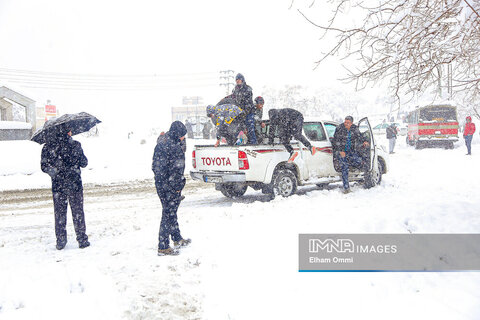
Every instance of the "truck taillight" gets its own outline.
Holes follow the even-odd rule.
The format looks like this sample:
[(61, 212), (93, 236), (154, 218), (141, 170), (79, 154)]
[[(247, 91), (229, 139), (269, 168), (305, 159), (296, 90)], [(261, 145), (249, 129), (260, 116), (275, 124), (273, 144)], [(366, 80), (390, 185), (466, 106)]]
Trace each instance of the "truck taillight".
[(238, 159), (239, 169), (241, 170), (245, 170), (249, 169), (249, 164), (246, 153), (243, 151), (238, 151)]
[(195, 149), (192, 153), (192, 167), (195, 168), (196, 168), (196, 159), (195, 154), (196, 156)]

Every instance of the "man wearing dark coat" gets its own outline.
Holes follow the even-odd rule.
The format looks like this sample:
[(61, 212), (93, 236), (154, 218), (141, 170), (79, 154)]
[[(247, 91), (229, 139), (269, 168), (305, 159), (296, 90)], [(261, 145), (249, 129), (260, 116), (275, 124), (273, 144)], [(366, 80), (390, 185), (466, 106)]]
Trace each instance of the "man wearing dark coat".
[(80, 248), (87, 248), (90, 244), (86, 233), (86, 229), (83, 205), (83, 187), (81, 177), (81, 168), (87, 167), (88, 161), (83, 152), (80, 142), (76, 141), (71, 138), (71, 131), (67, 128), (60, 126), (51, 131), (47, 137), (47, 141), (42, 150), (41, 157), (41, 169), (51, 177), (55, 219), (56, 248), (61, 251), (65, 246), (67, 242), (66, 221), (67, 223), (67, 206), (69, 202), (70, 204), (76, 236)]
[(363, 144), (364, 147), (368, 146), (369, 144), (361, 134), (359, 129), (353, 122), (353, 116), (347, 116), (342, 124), (338, 125), (335, 131), (332, 143), (334, 154), (338, 159), (340, 163), (342, 172), (342, 178), (344, 190), (344, 193), (349, 193), (350, 191), (348, 178), (350, 166), (367, 170), (366, 164), (358, 152), (358, 147)]
[[(185, 170), (185, 156), (181, 143), (185, 138), (187, 130), (184, 124), (178, 121), (172, 123), (169, 131), (165, 134), (165, 138), (160, 140), (156, 146), (153, 157), (152, 169), (154, 173), (156, 190), (162, 204), (162, 216), (159, 233), (158, 255), (177, 255), (179, 247), (188, 245), (191, 241), (190, 239), (184, 239), (181, 235), (177, 219), (177, 211), (180, 204), (181, 192), (185, 185), (184, 168)], [(170, 247), (170, 235), (174, 243), (174, 248)]]
[(389, 141), (389, 154), (393, 154), (398, 132), (396, 125), (393, 123), (386, 128), (386, 137)]
[(249, 144), (257, 144), (257, 140), (255, 130), (255, 115), (256, 109), (253, 103), (253, 97), (252, 88), (246, 84), (245, 79), (243, 75), (239, 73), (236, 76), (236, 85), (233, 90), (231, 96), (234, 100), (236, 105), (240, 107), (243, 111), (245, 115), (245, 123), (247, 130), (247, 136)]
[(288, 162), (293, 162), (299, 152), (294, 152), (294, 148), (289, 144), (292, 137), (301, 142), (304, 146), (308, 148), (314, 156), (316, 149), (312, 147), (311, 143), (302, 135), (304, 117), (299, 111), (289, 108), (282, 109), (270, 109), (269, 112), (270, 125), (269, 134), (269, 143), (273, 144), (276, 131), (281, 143), (282, 143), (290, 154)]

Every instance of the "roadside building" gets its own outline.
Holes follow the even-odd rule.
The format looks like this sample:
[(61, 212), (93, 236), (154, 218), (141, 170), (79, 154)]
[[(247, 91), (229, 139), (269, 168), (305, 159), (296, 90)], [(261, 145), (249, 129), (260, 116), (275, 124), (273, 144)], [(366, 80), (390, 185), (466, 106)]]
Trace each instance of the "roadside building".
[(36, 114), (35, 101), (18, 91), (5, 86), (0, 86), (0, 140), (28, 140), (37, 128), (37, 118)]

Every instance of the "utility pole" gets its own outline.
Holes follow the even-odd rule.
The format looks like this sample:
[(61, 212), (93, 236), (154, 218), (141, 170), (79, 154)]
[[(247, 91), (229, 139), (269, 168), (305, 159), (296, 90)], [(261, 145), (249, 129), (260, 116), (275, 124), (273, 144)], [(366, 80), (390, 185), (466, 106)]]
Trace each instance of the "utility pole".
[(234, 71), (232, 70), (222, 70), (224, 71), (220, 71), (220, 82), (221, 80), (220, 86), (226, 86), (226, 95), (227, 95), (231, 92), (230, 89), (230, 85), (234, 86), (234, 81), (233, 83), (234, 77)]

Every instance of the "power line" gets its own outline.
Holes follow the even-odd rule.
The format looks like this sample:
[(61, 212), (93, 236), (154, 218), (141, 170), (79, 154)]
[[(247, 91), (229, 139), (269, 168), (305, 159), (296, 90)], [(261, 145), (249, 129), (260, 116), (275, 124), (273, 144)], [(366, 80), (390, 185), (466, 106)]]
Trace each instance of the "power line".
[(210, 74), (212, 77), (216, 75), (216, 72), (187, 73), (171, 74), (121, 74), (117, 75), (109, 74), (92, 74), (70, 73), (51, 72), (41, 71), (24, 70), (16, 69), (0, 68), (0, 72), (7, 73), (21, 74), (30, 75), (37, 75), (49, 77), (58, 77), (63, 78), (67, 77), (90, 78), (148, 78), (177, 77), (187, 77), (204, 76)]
[[(132, 88), (127, 87), (123, 88), (113, 87), (68, 87), (56, 86), (26, 85), (22, 85), (22, 87), (36, 89), (41, 89), (64, 90), (73, 90), (77, 91), (81, 90), (90, 91), (116, 91), (120, 90), (125, 91), (144, 91), (155, 90), (174, 89), (178, 89), (178, 86), (167, 86), (145, 87), (130, 87)], [(217, 85), (217, 83), (213, 83), (211, 84), (201, 84), (188, 86), (188, 88), (196, 88), (209, 87), (213, 87)]]
[(215, 86), (217, 72), (212, 72), (195, 73), (183, 74), (166, 74), (160, 75), (156, 74), (148, 75), (104, 75), (82, 74), (35, 71), (12, 69), (0, 68), (0, 78), (29, 88), (46, 89), (79, 90), (152, 90), (165, 88), (196, 87), (204, 87)]

